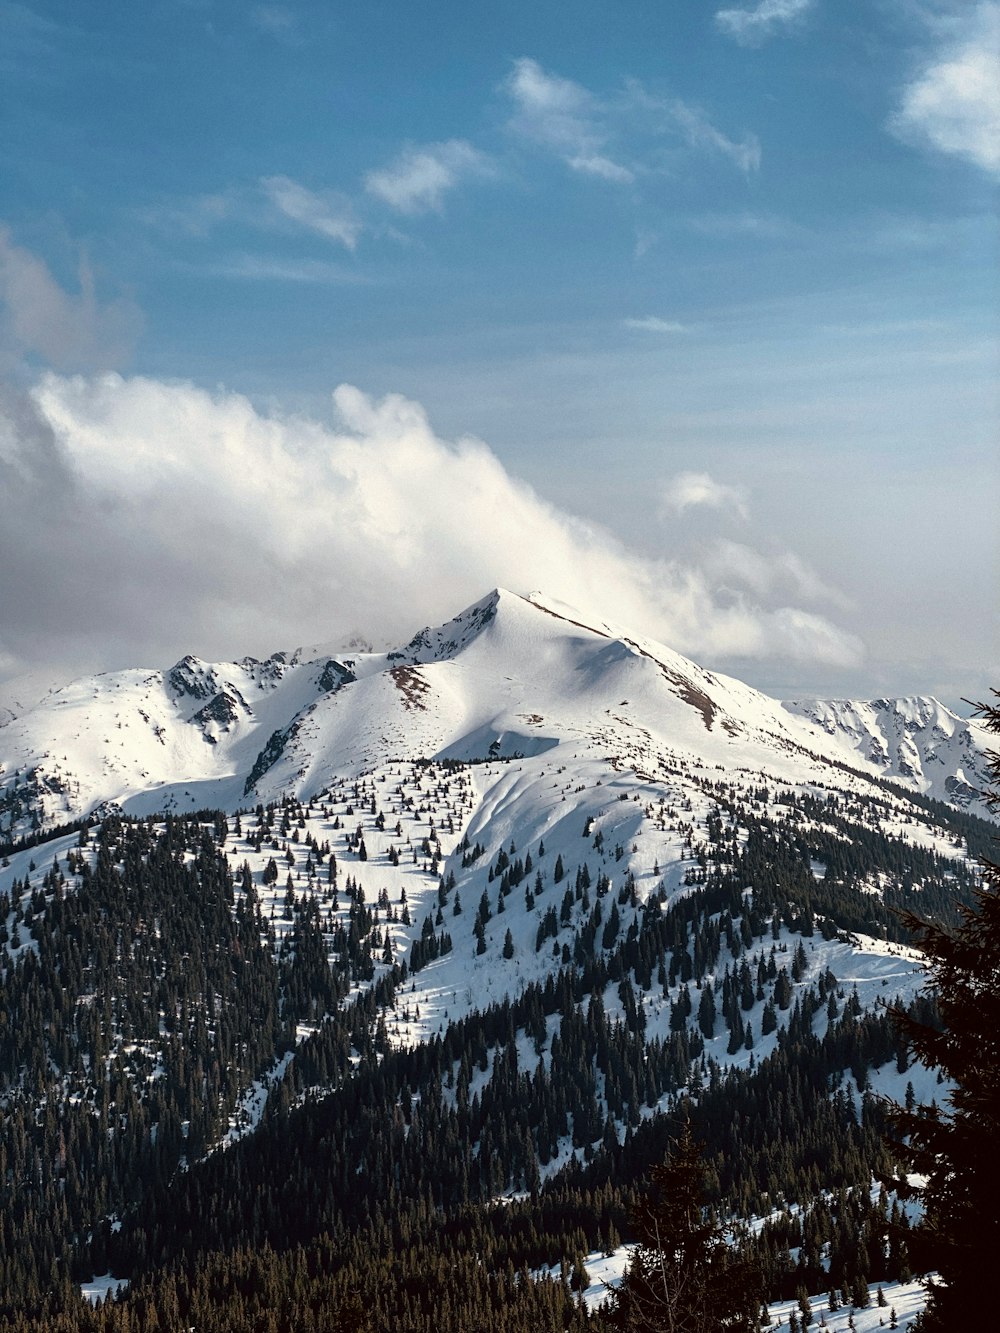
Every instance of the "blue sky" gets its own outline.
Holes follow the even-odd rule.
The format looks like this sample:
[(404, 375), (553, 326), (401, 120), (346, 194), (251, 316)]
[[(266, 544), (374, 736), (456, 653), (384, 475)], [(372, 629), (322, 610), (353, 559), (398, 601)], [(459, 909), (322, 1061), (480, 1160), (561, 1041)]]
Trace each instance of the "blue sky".
[[(342, 627), (388, 636), (483, 592), (472, 581), (523, 582), (634, 616), (682, 650), (780, 693), (983, 692), (997, 659), (997, 182), (1000, 177), (999, 4), (906, 0), (531, 4), (233, 3), (209, 0), (89, 5), (0, 1), (0, 367), (6, 383), (8, 533), (22, 577), (5, 589), (0, 671), (182, 651), (243, 652), (268, 622), (276, 633), (327, 638)], [(125, 454), (158, 459), (162, 512), (194, 488), (208, 439), (228, 464), (211, 468), (213, 510), (258, 519), (245, 474), (315, 462), (314, 556), (328, 555), (326, 580), (310, 575), (295, 529), (304, 493), (274, 485), (272, 523), (287, 534), (270, 558), (309, 591), (301, 606), (190, 535), (185, 551), (154, 543), (144, 585), (119, 586), (132, 543), (148, 541)], [(415, 520), (403, 555), (387, 516), (404, 449), (421, 455), (408, 476), (414, 506), (453, 492), (466, 436), (485, 442), (477, 485), (497, 487), (497, 538), (472, 552), (458, 522), (436, 536)], [(115, 552), (87, 572), (120, 593), (73, 613), (60, 551), (25, 546), (55, 492), (90, 513), (95, 545)], [(533, 569), (510, 547), (530, 516), (537, 528)], [(585, 560), (552, 556), (563, 542), (605, 563), (574, 579)], [(400, 395), (427, 414), (386, 408), (384, 395)], [(352, 540), (329, 546), (323, 512)], [(187, 450), (160, 433), (174, 413)], [(348, 445), (375, 471), (360, 481)], [(340, 383), (368, 397), (330, 401)], [(205, 564), (227, 567), (206, 592)]]

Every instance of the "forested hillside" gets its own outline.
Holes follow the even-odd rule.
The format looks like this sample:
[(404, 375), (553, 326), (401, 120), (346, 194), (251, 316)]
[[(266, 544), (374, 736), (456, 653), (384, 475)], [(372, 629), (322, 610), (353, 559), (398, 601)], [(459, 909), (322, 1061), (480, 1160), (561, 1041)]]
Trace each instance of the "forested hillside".
[[(947, 916), (975, 879), (963, 864), (871, 834), (830, 846), (831, 832), (796, 833), (809, 802), (788, 800), (789, 823), (766, 825), (732, 802), (718, 801), (689, 864), (687, 892), (639, 899), (634, 878), (555, 861), (543, 846), (488, 858), (456, 836), (453, 857), (485, 884), (479, 909), (461, 908), (458, 885), (428, 839), (417, 875), (433, 885), (424, 918), (363, 888), (372, 866), (364, 835), (385, 820), (360, 783), (338, 798), (362, 825), (345, 830), (337, 801), (273, 806), (229, 820), (224, 814), (134, 822), (113, 819), (6, 859), (25, 866), (1, 902), (8, 957), (3, 996), (3, 1284), (5, 1316), (117, 1321), (144, 1302), (220, 1306), (208, 1327), (240, 1327), (230, 1292), (258, 1286), (292, 1309), (360, 1299), (373, 1327), (437, 1327), (465, 1328), (505, 1290), (514, 1329), (586, 1319), (571, 1297), (586, 1254), (620, 1244), (634, 1194), (686, 1115), (705, 1143), (715, 1202), (728, 1216), (773, 1215), (757, 1242), (772, 1296), (893, 1277), (907, 1270), (886, 1198), (870, 1200), (871, 1177), (886, 1168), (884, 1107), (865, 1089), (875, 1069), (907, 1070), (893, 1025), (867, 992), (915, 996), (913, 970), (892, 944), (865, 956), (849, 940), (859, 926), (902, 934), (882, 901), (854, 886), (892, 876), (889, 901), (926, 904)], [(535, 925), (532, 954), (549, 959), (546, 977), (499, 1001), (440, 1022), (417, 1043), (404, 1039), (434, 995), (416, 985), (460, 946), (470, 970), (485, 931), (516, 917)], [(127, 1298), (100, 1316), (80, 1309), (78, 1283), (107, 1270), (132, 1280)], [(564, 1262), (567, 1281), (525, 1287), (513, 1275)], [(818, 853), (837, 854), (837, 888), (815, 880), (810, 864)], [(422, 781), (455, 784), (459, 770), (421, 775)], [(321, 842), (311, 829), (318, 818), (333, 836)], [(804, 1215), (783, 1213), (786, 1203), (811, 1204)], [(243, 1133), (265, 1103), (256, 1132)]]

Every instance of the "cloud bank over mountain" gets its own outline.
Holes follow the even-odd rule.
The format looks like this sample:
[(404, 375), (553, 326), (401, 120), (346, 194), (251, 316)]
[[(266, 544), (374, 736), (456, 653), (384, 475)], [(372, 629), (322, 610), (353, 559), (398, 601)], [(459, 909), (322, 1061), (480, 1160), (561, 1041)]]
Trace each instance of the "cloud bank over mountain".
[(48, 375), (28, 393), (8, 393), (0, 403), (0, 589), (5, 610), (0, 669), (6, 675), (43, 663), (97, 666), (168, 660), (185, 650), (216, 656), (251, 650), (262, 652), (359, 632), (391, 644), (497, 583), (524, 590), (540, 587), (578, 606), (599, 608), (693, 656), (715, 663), (729, 655), (848, 665), (860, 660), (861, 644), (823, 614), (824, 588), (760, 574), (767, 555), (743, 563), (754, 575), (742, 582), (736, 568), (641, 557), (604, 529), (553, 506), (510, 472), (481, 440), (440, 440), (419, 404), (394, 394), (377, 401), (350, 385), (335, 389), (333, 426), (302, 417), (264, 415), (244, 396), (140, 377)]

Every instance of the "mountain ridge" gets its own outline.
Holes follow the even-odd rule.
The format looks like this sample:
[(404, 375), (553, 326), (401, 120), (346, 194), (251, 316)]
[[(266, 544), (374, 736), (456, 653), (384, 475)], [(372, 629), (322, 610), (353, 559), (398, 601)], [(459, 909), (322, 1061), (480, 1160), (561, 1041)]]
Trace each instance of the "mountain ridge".
[(661, 644), (533, 592), (525, 597), (498, 587), (441, 625), (423, 628), (401, 648), (381, 653), (295, 652), (212, 664), (189, 653), (165, 670), (134, 669), (82, 678), (50, 691), (38, 704), (0, 726), (0, 836), (14, 838), (116, 805), (135, 814), (212, 805), (230, 810), (290, 790), (301, 796), (341, 775), (357, 776), (390, 755), (467, 761), (532, 756), (562, 745), (568, 757), (601, 749), (609, 764), (655, 771), (675, 750), (711, 763), (739, 764), (796, 776), (792, 755), (800, 754), (799, 775), (819, 779), (825, 765), (846, 765), (866, 776), (887, 778), (964, 810), (985, 813), (978, 793), (985, 784), (985, 731), (931, 698), (779, 702), (737, 679), (707, 670)]

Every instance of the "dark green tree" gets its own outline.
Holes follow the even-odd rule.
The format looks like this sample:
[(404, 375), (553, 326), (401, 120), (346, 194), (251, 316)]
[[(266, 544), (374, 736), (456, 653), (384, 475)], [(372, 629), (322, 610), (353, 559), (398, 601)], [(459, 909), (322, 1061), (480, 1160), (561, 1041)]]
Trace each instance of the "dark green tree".
[[(895, 1015), (913, 1052), (929, 1069), (937, 1069), (952, 1085), (945, 1110), (935, 1105), (896, 1109), (895, 1130), (905, 1138), (901, 1152), (910, 1171), (927, 1178), (921, 1192), (925, 1211), (909, 1245), (917, 1269), (935, 1269), (939, 1277), (929, 1280), (929, 1301), (920, 1326), (927, 1333), (940, 1333), (980, 1324), (1000, 1243), (1000, 1211), (997, 1207), (995, 1180), (987, 1165), (993, 1159), (1000, 1136), (1000, 864), (981, 857), (982, 880), (971, 907), (960, 907), (961, 923), (953, 932), (906, 912), (902, 916), (925, 956), (940, 1015), (940, 1028), (898, 1011)], [(1000, 810), (1000, 751), (987, 752), (991, 789), (986, 798), (991, 810)], [(1000, 705), (980, 705), (977, 711), (992, 734), (1000, 733)]]
[(702, 1153), (687, 1124), (664, 1162), (652, 1170), (652, 1187), (645, 1201), (637, 1207), (631, 1219), (639, 1240), (620, 1286), (612, 1295), (609, 1305), (610, 1327), (630, 1333), (719, 1333), (723, 1330), (757, 1330), (761, 1302), (760, 1274), (748, 1259), (726, 1241), (722, 1226), (707, 1215), (705, 1186), (706, 1168)]
[(713, 991), (711, 983), (707, 981), (703, 987), (699, 1006), (698, 1019), (700, 1030), (707, 1039), (711, 1039), (714, 1035), (714, 1028), (716, 1016), (716, 1009)]

